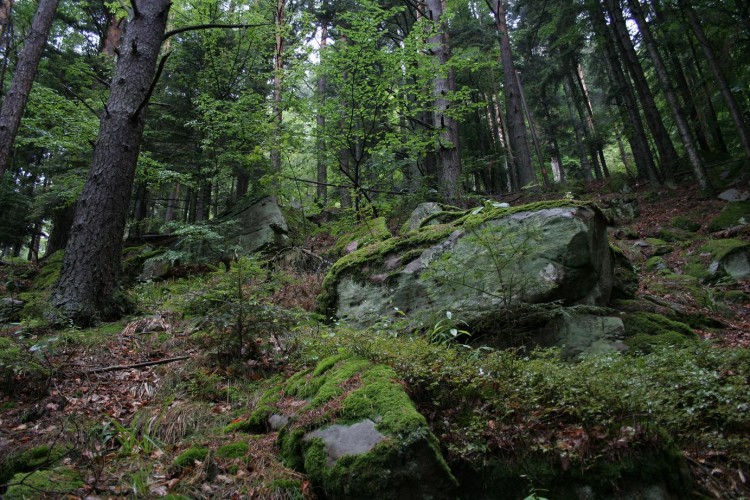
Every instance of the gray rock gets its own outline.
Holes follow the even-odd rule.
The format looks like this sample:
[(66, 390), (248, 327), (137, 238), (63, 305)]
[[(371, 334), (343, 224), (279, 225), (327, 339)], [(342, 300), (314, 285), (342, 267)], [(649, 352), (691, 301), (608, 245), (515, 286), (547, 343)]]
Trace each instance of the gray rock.
[(623, 321), (619, 317), (605, 316), (598, 316), (587, 314), (564, 315), (553, 323), (551, 335), (547, 340), (547, 346), (557, 346), (562, 348), (562, 358), (571, 360), (589, 355), (622, 351), (626, 349), (623, 343), (625, 332)]
[(587, 207), (562, 207), (516, 213), (502, 218), (487, 221), (470, 230), (459, 228), (443, 240), (427, 248), (400, 268), (389, 272), (386, 279), (374, 280), (370, 278), (382, 274), (382, 270), (371, 263), (364, 263), (360, 267), (340, 274), (335, 285), (337, 316), (360, 326), (373, 324), (389, 316), (396, 316), (395, 307), (408, 314), (407, 319), (416, 326), (427, 317), (434, 317), (450, 310), (455, 317), (474, 327), (493, 323), (504, 308), (525, 303), (536, 304), (559, 301), (569, 304), (603, 305), (608, 301), (613, 283), (613, 261), (607, 238), (605, 220), (598, 211)]
[(350, 425), (334, 425), (307, 433), (303, 439), (307, 441), (316, 438), (323, 440), (328, 459), (328, 467), (332, 466), (340, 457), (347, 455), (361, 455), (371, 450), (387, 437), (376, 429), (374, 422), (368, 418), (360, 422)]
[(20, 313), (25, 304), (23, 301), (9, 297), (0, 298), (0, 323), (11, 322), (18, 322), (20, 319)]
[(273, 415), (268, 418), (268, 423), (271, 430), (277, 431), (281, 429), (287, 425), (290, 421), (290, 417), (285, 415)]
[(402, 229), (403, 232), (412, 231), (418, 229), (423, 221), (432, 214), (437, 213), (443, 210), (439, 203), (433, 202), (425, 202), (417, 206), (412, 212), (409, 218), (404, 225)]
[(750, 257), (748, 254), (750, 251), (750, 247), (745, 247), (736, 250), (726, 255), (714, 267), (714, 262), (709, 270), (713, 275), (719, 268), (724, 270), (729, 276), (738, 281), (750, 278)]
[(290, 243), (286, 220), (279, 206), (273, 197), (268, 196), (257, 200), (240, 203), (227, 217), (231, 220), (236, 220), (237, 230), (232, 233), (231, 238), (236, 238), (238, 243), (246, 253), (269, 249), (279, 249), (289, 247)]
[(747, 201), (750, 197), (750, 192), (733, 188), (731, 188), (724, 191), (718, 195), (718, 198), (729, 202), (742, 201)]

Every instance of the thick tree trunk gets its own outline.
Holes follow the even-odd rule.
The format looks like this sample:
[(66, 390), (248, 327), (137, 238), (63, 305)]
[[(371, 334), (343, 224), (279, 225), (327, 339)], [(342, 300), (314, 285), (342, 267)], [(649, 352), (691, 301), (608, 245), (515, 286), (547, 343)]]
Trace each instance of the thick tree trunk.
[(450, 102), (449, 96), (456, 91), (455, 75), (453, 69), (446, 67), (450, 56), (450, 48), (446, 26), (443, 19), (443, 0), (426, 0), (425, 5), (428, 17), (435, 25), (436, 32), (428, 41), (431, 45), (431, 51), (437, 62), (438, 74), (432, 79), (434, 102), (433, 122), (438, 134), (438, 148), (437, 152), (438, 166), (438, 187), (446, 202), (455, 203), (461, 195), (460, 175), (461, 169), (459, 147), (459, 132), (457, 120), (449, 114)]
[(702, 192), (713, 196), (713, 190), (704, 165), (697, 152), (696, 146), (676, 95), (672, 87), (670, 78), (657, 47), (649, 26), (646, 22), (638, 0), (628, 0), (631, 9), (654, 67), (673, 116), (674, 120), (697, 182)]
[(744, 120), (740, 108), (725, 76), (719, 64), (708, 39), (702, 28), (701, 24), (690, 4), (684, 0), (679, 0), (680, 7), (687, 21), (700, 44), (711, 72), (725, 102), (728, 111), (734, 123), (740, 143), (746, 157), (750, 158), (750, 130)]
[(17, 63), (9, 90), (5, 96), (0, 113), (0, 178), (9, 166), (13, 146), (33, 83), (41, 56), (46, 43), (59, 0), (40, 0), (33, 21)]
[(646, 79), (644, 70), (638, 58), (623, 16), (619, 0), (603, 0), (617, 36), (617, 45), (622, 55), (622, 59), (628, 71), (632, 75), (636, 90), (642, 105), (644, 115), (648, 126), (659, 154), (661, 170), (665, 180), (670, 183), (674, 183), (674, 171), (678, 164), (678, 156), (655, 102), (653, 95)]
[(518, 188), (537, 182), (536, 174), (533, 168), (525, 131), (523, 109), (519, 90), (517, 84), (516, 73), (507, 25), (506, 14), (506, 6), (504, 0), (487, 0), (490, 7), (495, 17), (496, 26), (500, 41), (500, 49), (504, 75), (504, 89), (506, 105), (507, 124), (518, 183)]
[(52, 298), (53, 305), (78, 325), (87, 325), (99, 319), (112, 319), (120, 316), (122, 311), (115, 296), (117, 291), (124, 232), (135, 172), (145, 121), (144, 110), (155, 74), (157, 61), (171, 3), (167, 0), (133, 1), (134, 15), (128, 26), (124, 37), (111, 86), (109, 99), (101, 118), (99, 135), (94, 151), (91, 169), (79, 201), (71, 234), (67, 245), (60, 278)]
[(641, 118), (635, 93), (620, 63), (616, 47), (617, 36), (614, 31), (607, 28), (605, 19), (601, 8), (594, 5), (590, 11), (591, 18), (594, 29), (605, 49), (610, 67), (610, 76), (613, 82), (614, 90), (614, 95), (620, 109), (625, 111), (626, 115), (622, 119), (630, 146), (633, 152), (639, 177), (643, 179), (648, 179), (654, 185), (658, 185), (659, 181), (654, 160), (649, 144), (645, 128)]

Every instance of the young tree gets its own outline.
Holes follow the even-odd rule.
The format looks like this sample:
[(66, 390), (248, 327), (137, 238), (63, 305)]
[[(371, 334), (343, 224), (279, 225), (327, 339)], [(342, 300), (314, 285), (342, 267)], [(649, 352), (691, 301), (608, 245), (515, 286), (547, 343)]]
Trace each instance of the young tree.
[(99, 319), (115, 318), (121, 314), (116, 298), (125, 225), (145, 120), (145, 108), (153, 89), (157, 61), (166, 27), (171, 0), (152, 0), (147, 2), (131, 0), (132, 18), (128, 24), (111, 84), (109, 100), (101, 117), (99, 135), (95, 148), (90, 172), (79, 200), (71, 233), (67, 246), (60, 278), (52, 298), (53, 305), (78, 325), (87, 325)]
[(0, 113), (0, 178), (2, 177), (10, 162), (12, 148), (16, 137), (42, 54), (52, 23), (59, 0), (39, 0), (38, 6), (32, 24), (30, 31), (26, 38), (24, 46), (15, 69), (10, 87), (5, 96)]

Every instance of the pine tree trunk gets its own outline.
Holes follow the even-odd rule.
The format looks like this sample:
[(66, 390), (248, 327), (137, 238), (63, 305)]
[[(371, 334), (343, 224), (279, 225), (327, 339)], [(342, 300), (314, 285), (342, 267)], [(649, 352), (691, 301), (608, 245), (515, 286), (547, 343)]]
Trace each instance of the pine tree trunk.
[(144, 109), (156, 70), (156, 65), (171, 3), (170, 0), (132, 1), (134, 13), (125, 33), (111, 86), (109, 99), (101, 118), (99, 135), (94, 151), (91, 169), (80, 198), (64, 259), (60, 278), (52, 298), (53, 305), (78, 325), (88, 325), (100, 319), (114, 319), (122, 314), (121, 306), (116, 298), (124, 233), (137, 161), (145, 122)]
[(649, 86), (642, 66), (639, 60), (625, 23), (620, 5), (618, 0), (604, 0), (605, 6), (610, 17), (616, 36), (618, 49), (622, 55), (622, 61), (633, 78), (635, 88), (641, 102), (646, 122), (653, 138), (659, 155), (662, 174), (665, 180), (670, 183), (674, 182), (674, 171), (678, 164), (678, 156), (670, 137), (665, 127)]
[(692, 30), (700, 44), (707, 62), (715, 81), (718, 86), (730, 115), (734, 123), (740, 143), (744, 152), (745, 157), (750, 158), (750, 130), (744, 120), (740, 108), (725, 76), (718, 62), (700, 22), (690, 4), (684, 0), (679, 0), (679, 4)]
[(671, 85), (671, 80), (657, 47), (649, 26), (646, 22), (638, 0), (627, 0), (637, 23), (645, 45), (653, 64), (674, 119), (681, 139), (696, 179), (702, 192), (709, 195), (713, 195), (713, 190), (704, 165), (697, 152), (696, 146), (676, 95)]
[(640, 178), (647, 179), (655, 186), (660, 183), (656, 172), (656, 167), (644, 125), (641, 118), (635, 93), (620, 63), (616, 48), (618, 35), (608, 28), (601, 8), (593, 4), (590, 11), (591, 20), (598, 37), (603, 44), (609, 63), (609, 74), (614, 86), (614, 95), (618, 103), (618, 107), (627, 114), (622, 119)]
[(519, 90), (517, 86), (516, 73), (507, 25), (506, 14), (506, 6), (504, 0), (494, 0), (490, 7), (493, 12), (500, 41), (500, 49), (504, 75), (504, 88), (506, 107), (507, 124), (518, 183), (518, 188), (537, 182), (537, 178), (532, 164), (525, 130), (523, 110)]
[(433, 121), (435, 128), (438, 132), (438, 148), (437, 152), (438, 168), (438, 187), (446, 202), (455, 204), (461, 194), (460, 175), (459, 132), (457, 120), (448, 113), (450, 105), (449, 96), (456, 91), (455, 75), (452, 69), (447, 67), (447, 63), (450, 58), (450, 48), (447, 31), (442, 18), (443, 14), (443, 0), (426, 0), (425, 5), (428, 17), (435, 25), (436, 33), (428, 41), (432, 47), (431, 51), (437, 62), (438, 74), (432, 79), (434, 102)]
[(39, 0), (38, 6), (14, 72), (10, 87), (4, 98), (0, 112), (0, 178), (9, 166), (13, 146), (33, 83), (39, 62), (49, 34), (59, 0)]

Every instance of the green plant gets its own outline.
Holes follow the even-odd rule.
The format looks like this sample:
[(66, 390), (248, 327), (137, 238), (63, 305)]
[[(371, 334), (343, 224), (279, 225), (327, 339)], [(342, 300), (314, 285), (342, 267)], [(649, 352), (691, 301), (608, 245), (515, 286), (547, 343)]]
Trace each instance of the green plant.
[(158, 440), (150, 436), (140, 429), (135, 420), (127, 427), (115, 420), (104, 421), (100, 426), (95, 429), (95, 433), (103, 443), (106, 448), (118, 448), (119, 455), (126, 456), (137, 454), (144, 454), (148, 455), (157, 449), (161, 449), (162, 445)]
[(459, 327), (467, 324), (463, 321), (458, 319), (454, 319), (451, 311), (445, 311), (445, 318), (440, 319), (426, 332), (428, 337), (431, 342), (444, 345), (457, 340), (460, 337), (467, 337), (471, 336), (471, 332)]

